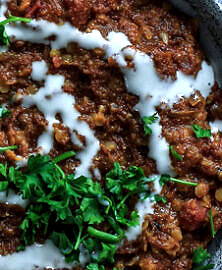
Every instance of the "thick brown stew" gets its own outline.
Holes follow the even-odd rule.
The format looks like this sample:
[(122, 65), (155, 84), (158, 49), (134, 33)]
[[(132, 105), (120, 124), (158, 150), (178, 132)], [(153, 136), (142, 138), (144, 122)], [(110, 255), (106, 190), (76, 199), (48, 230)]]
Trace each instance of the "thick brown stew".
[[(198, 183), (196, 187), (169, 182), (163, 186), (161, 194), (167, 199), (167, 203), (156, 203), (154, 213), (147, 215), (144, 221), (142, 233), (137, 240), (126, 242), (118, 248), (115, 257), (115, 268), (120, 269), (163, 270), (192, 270), (192, 251), (200, 246), (205, 247), (212, 238), (211, 232), (209, 210), (212, 211), (214, 227), (216, 231), (222, 227), (222, 135), (219, 131), (213, 135), (213, 140), (206, 138), (197, 138), (191, 128), (194, 123), (208, 130), (210, 121), (222, 118), (222, 93), (215, 84), (209, 97), (205, 100), (198, 91), (188, 98), (181, 99), (178, 104), (174, 104), (172, 108), (160, 106), (157, 109), (162, 127), (162, 134), (179, 155), (184, 156), (182, 161), (171, 154), (171, 162), (178, 178)], [(98, 49), (87, 51), (72, 43), (65, 49), (56, 51), (45, 45), (36, 45), (21, 41), (14, 41), (7, 52), (0, 54), (0, 104), (8, 103), (16, 93), (35, 93), (42, 84), (31, 80), (32, 62), (43, 60), (47, 62), (50, 74), (62, 74), (65, 78), (64, 91), (74, 96), (76, 101), (76, 108), (81, 114), (81, 119), (87, 122), (100, 143), (100, 150), (94, 159), (91, 169), (98, 168), (103, 180), (107, 172), (112, 168), (115, 161), (119, 162), (124, 169), (134, 165), (142, 168), (147, 177), (157, 172), (155, 162), (148, 155), (148, 144), (149, 136), (145, 136), (140, 116), (134, 109), (138, 101), (138, 97), (127, 92), (122, 74), (117, 64), (111, 59), (106, 59), (102, 50)], [(168, 2), (147, 0), (34, 0), (9, 0), (8, 5), (9, 11), (15, 16), (39, 18), (58, 23), (69, 21), (82, 31), (88, 32), (93, 29), (98, 29), (105, 37), (111, 30), (125, 33), (135, 47), (152, 56), (157, 71), (162, 77), (169, 76), (176, 77), (176, 70), (195, 76), (200, 69), (204, 56), (197, 39), (198, 22), (188, 18), (173, 9)], [(0, 153), (0, 162), (14, 165), (19, 156), (27, 156), (36, 150), (38, 137), (45, 130), (47, 123), (42, 113), (35, 107), (25, 108), (18, 103), (9, 106), (11, 113), (7, 118), (0, 119), (0, 146), (17, 145), (17, 150)], [(0, 254), (5, 255), (15, 252), (20, 241), (20, 226), (26, 210), (19, 206), (0, 203)], [(54, 124), (54, 148), (49, 152), (52, 159), (60, 154), (72, 150), (78, 151), (78, 147), (73, 145), (70, 139), (69, 130), (61, 124)], [(66, 174), (72, 173), (80, 161), (72, 157), (62, 162), (61, 167)], [(40, 232), (38, 241), (44, 241)], [(114, 265), (108, 265), (106, 269), (112, 269)]]

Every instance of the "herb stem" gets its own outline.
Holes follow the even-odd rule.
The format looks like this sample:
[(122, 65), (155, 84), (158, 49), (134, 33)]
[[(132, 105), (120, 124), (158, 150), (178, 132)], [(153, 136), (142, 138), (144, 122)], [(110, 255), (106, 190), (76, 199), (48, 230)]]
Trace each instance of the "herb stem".
[(3, 152), (9, 150), (14, 150), (18, 148), (17, 145), (14, 145), (12, 146), (0, 147), (0, 152)]
[(212, 237), (214, 238), (216, 233), (214, 229), (214, 225), (213, 220), (212, 210), (209, 211), (210, 222)]
[(197, 186), (199, 184), (196, 183), (183, 180), (177, 179), (172, 177), (171, 176), (169, 180), (173, 182), (187, 185), (193, 186)]
[(56, 164), (55, 165), (55, 166), (60, 173), (62, 177), (63, 181), (66, 177), (66, 175), (65, 174), (60, 167)]
[(120, 237), (122, 237), (124, 235), (123, 231), (120, 227), (115, 221), (114, 218), (113, 218), (110, 216), (107, 217), (109, 223), (111, 226), (119, 236)]
[(4, 20), (5, 21), (0, 22), (0, 25), (5, 25), (9, 23), (18, 21), (28, 23), (32, 22), (31, 21), (31, 19), (29, 18), (18, 17), (10, 15), (9, 15), (8, 19)]
[(170, 150), (172, 154), (177, 160), (182, 161), (183, 159), (183, 157), (174, 150), (173, 145), (171, 145), (170, 148)]
[(71, 157), (75, 156), (75, 152), (74, 151), (71, 151), (64, 153), (58, 156), (52, 160), (52, 162), (57, 163)]
[(105, 212), (107, 216), (112, 205), (112, 201), (106, 196), (104, 195), (102, 196), (98, 196), (98, 199), (101, 204), (103, 204), (104, 200), (108, 202), (108, 205), (105, 211)]
[(89, 226), (87, 230), (88, 234), (93, 237), (104, 241), (112, 243), (116, 243), (120, 241), (121, 237), (121, 236), (112, 235), (112, 234), (101, 231), (98, 230), (90, 226)]
[(77, 238), (76, 243), (74, 247), (74, 250), (77, 250), (81, 241), (81, 238), (82, 230), (83, 229), (79, 230), (79, 233)]
[(122, 200), (117, 206), (117, 209), (119, 209), (125, 202), (130, 196), (133, 196), (131, 195), (135, 192), (129, 192)]

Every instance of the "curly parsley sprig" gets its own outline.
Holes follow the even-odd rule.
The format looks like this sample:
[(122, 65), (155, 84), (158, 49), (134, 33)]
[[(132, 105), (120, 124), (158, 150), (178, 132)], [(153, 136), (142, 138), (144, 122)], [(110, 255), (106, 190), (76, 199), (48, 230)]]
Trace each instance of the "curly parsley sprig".
[(150, 116), (142, 117), (142, 121), (144, 125), (144, 128), (145, 136), (153, 134), (152, 133), (152, 129), (150, 128), (150, 124), (151, 125), (157, 121), (158, 119), (157, 113), (154, 113), (154, 114)]
[(206, 251), (208, 250), (204, 249), (200, 246), (196, 249), (195, 248), (192, 259), (193, 266), (192, 270), (205, 270), (212, 269), (214, 268), (214, 264), (201, 265), (205, 262), (205, 261), (211, 257), (211, 255)]
[(130, 166), (127, 170), (123, 170), (118, 162), (114, 163), (113, 169), (106, 175), (105, 182), (103, 187), (98, 183), (89, 178), (83, 176), (75, 178), (73, 174), (66, 175), (58, 164), (60, 162), (75, 155), (73, 151), (63, 154), (52, 160), (47, 156), (38, 155), (29, 157), (27, 169), (24, 172), (18, 168), (11, 167), (7, 169), (7, 165), (0, 164), (0, 190), (7, 190), (9, 186), (15, 185), (15, 186), (24, 199), (30, 200), (25, 217), (20, 227), (22, 231), (22, 245), (19, 246), (18, 251), (22, 250), (27, 246), (33, 244), (39, 232), (43, 233), (45, 237), (51, 239), (65, 257), (67, 262), (79, 261), (79, 248), (80, 244), (88, 250), (91, 258), (91, 263), (87, 269), (103, 269), (103, 264), (110, 263), (114, 263), (114, 255), (117, 248), (117, 244), (123, 238), (126, 228), (138, 225), (138, 221), (139, 217), (137, 211), (129, 211), (128, 205), (133, 198), (140, 195), (145, 198), (151, 194), (147, 187), (147, 183), (153, 181), (153, 178), (147, 178), (142, 169), (135, 166)]
[(211, 130), (209, 129), (205, 129), (201, 128), (201, 126), (194, 124), (191, 126), (193, 131), (198, 139), (203, 138), (210, 138), (212, 134), (211, 135)]

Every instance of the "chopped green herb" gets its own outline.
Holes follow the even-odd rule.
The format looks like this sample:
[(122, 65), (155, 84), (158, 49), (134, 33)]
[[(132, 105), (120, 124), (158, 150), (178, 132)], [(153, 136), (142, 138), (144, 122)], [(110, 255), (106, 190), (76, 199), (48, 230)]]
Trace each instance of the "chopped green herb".
[(211, 130), (209, 129), (203, 129), (198, 125), (193, 124), (192, 126), (192, 130), (193, 130), (195, 134), (198, 139), (201, 138), (210, 138), (211, 136)]
[(167, 201), (167, 199), (163, 196), (156, 194), (154, 196), (154, 200), (157, 202), (161, 202), (166, 203)]
[(192, 262), (196, 264), (200, 264), (204, 262), (205, 260), (210, 258), (212, 256), (206, 251), (208, 250), (204, 249), (200, 246), (198, 248), (194, 250), (193, 256), (192, 258)]
[(93, 263), (89, 264), (86, 268), (86, 270), (105, 270), (105, 269), (103, 265), (99, 265), (95, 263)]
[(192, 258), (193, 268), (191, 269), (196, 270), (202, 270), (213, 269), (214, 267), (214, 265), (212, 264), (204, 265), (200, 265), (206, 260), (210, 258), (212, 256), (206, 251), (208, 250), (204, 249), (200, 246), (198, 248), (194, 250), (193, 256)]
[(12, 145), (14, 146), (0, 147), (0, 152), (3, 152), (9, 150), (16, 150), (18, 148), (17, 145)]
[(160, 179), (159, 181), (161, 186), (162, 185), (169, 181), (181, 184), (193, 186), (197, 186), (199, 184), (192, 182), (191, 182), (184, 180), (174, 178), (169, 176), (170, 175), (164, 174), (163, 174)]
[(89, 226), (87, 230), (88, 234), (92, 237), (106, 242), (113, 243), (117, 243), (121, 240), (122, 236), (120, 235), (121, 236), (112, 235), (112, 234), (101, 231), (98, 230), (90, 226)]
[(213, 238), (214, 238), (216, 233), (214, 229), (214, 225), (213, 220), (212, 210), (210, 210), (209, 213), (210, 220), (211, 232)]
[(0, 22), (0, 45), (7, 45), (8, 47), (10, 40), (7, 34), (5, 29), (5, 25), (9, 23), (21, 21), (20, 22), (30, 23), (31, 21), (31, 19), (29, 18), (16, 17), (11, 15), (9, 15), (8, 19), (5, 20)]
[[(135, 166), (131, 166), (128, 170), (123, 171), (119, 163), (115, 161), (114, 166), (114, 167), (106, 176), (106, 188), (110, 190), (110, 191), (120, 202), (116, 208), (120, 208), (128, 198), (128, 197), (133, 195), (136, 194), (141, 194), (144, 196), (149, 196), (150, 194), (149, 190), (147, 190), (147, 183), (156, 180), (153, 178), (146, 178), (142, 169)], [(127, 190), (131, 191), (124, 196), (124, 190), (128, 189)]]
[[(7, 165), (0, 164), (0, 171), (2, 182), (0, 182), (0, 191), (7, 190), (9, 185), (14, 184), (17, 189), (24, 199), (30, 199), (30, 204), (28, 205), (25, 217), (20, 227), (22, 231), (22, 245), (18, 246), (18, 251), (23, 250), (27, 245), (31, 245), (35, 241), (37, 232), (40, 230), (46, 238), (50, 238), (60, 251), (65, 257), (67, 262), (79, 261), (79, 245), (84, 246), (88, 251), (92, 262), (87, 267), (88, 270), (104, 270), (103, 263), (114, 263), (114, 257), (117, 247), (116, 243), (120, 242), (127, 227), (137, 226), (139, 218), (137, 211), (129, 212), (128, 205), (134, 196), (148, 196), (149, 192), (147, 184), (155, 179), (153, 178), (147, 178), (142, 169), (135, 166), (130, 166), (127, 170), (123, 170), (118, 162), (114, 163), (114, 168), (106, 175), (105, 184), (103, 188), (96, 182), (89, 178), (82, 176), (76, 179), (73, 174), (66, 175), (57, 163), (76, 154), (72, 150), (57, 157), (52, 161), (49, 156), (31, 156), (28, 161), (28, 166), (26, 171), (22, 171), (18, 168), (11, 167), (7, 169)], [(108, 226), (103, 226), (104, 221)], [(48, 227), (49, 223), (54, 225)]]
[(0, 105), (0, 118), (8, 117), (11, 113), (11, 111), (1, 107)]
[(145, 135), (148, 135), (152, 134), (152, 130), (149, 126), (156, 122), (156, 121), (158, 118), (156, 115), (158, 114), (156, 113), (155, 112), (152, 116), (144, 117), (142, 119), (144, 126)]
[(52, 160), (54, 163), (59, 163), (61, 161), (69, 158), (75, 156), (75, 152), (74, 151), (70, 151), (65, 153), (64, 153), (58, 156)]
[(170, 147), (171, 152), (173, 155), (177, 160), (182, 161), (183, 159), (183, 157), (175, 151), (172, 145)]

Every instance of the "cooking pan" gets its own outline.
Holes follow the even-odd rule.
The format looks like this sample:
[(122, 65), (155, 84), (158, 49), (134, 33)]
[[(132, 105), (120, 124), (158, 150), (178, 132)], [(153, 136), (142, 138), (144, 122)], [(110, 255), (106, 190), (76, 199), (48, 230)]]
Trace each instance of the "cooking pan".
[[(181, 11), (185, 13), (190, 16), (197, 18), (200, 22), (200, 30), (199, 32), (201, 45), (204, 50), (207, 57), (210, 61), (214, 69), (215, 74), (215, 78), (221, 88), (222, 84), (222, 0), (170, 0), (173, 5)], [(222, 270), (222, 231), (219, 231), (216, 235), (215, 239), (212, 242), (208, 247), (208, 250), (211, 255), (211, 259), (206, 263), (211, 263), (215, 264), (214, 270)]]
[(200, 39), (202, 47), (205, 51), (206, 55), (210, 61), (214, 69), (216, 81), (222, 86), (222, 0), (169, 0), (173, 5), (180, 10), (190, 16), (198, 18), (200, 22)]

